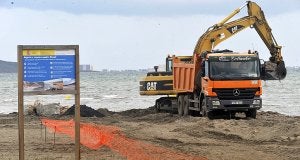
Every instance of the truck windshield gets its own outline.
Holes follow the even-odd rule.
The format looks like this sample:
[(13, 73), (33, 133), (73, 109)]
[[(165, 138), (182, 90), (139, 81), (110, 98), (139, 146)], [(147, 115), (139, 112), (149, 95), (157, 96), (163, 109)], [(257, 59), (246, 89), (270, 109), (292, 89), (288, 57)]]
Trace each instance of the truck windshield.
[(210, 62), (209, 69), (210, 67), (210, 78), (213, 79), (257, 79), (260, 77), (259, 64), (257, 60), (253, 60), (251, 61), (216, 61)]

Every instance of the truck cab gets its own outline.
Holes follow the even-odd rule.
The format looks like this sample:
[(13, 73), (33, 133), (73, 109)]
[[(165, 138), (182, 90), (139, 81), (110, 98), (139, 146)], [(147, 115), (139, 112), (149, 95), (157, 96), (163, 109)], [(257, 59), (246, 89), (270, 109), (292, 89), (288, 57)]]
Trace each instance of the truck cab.
[(233, 112), (245, 112), (246, 116), (256, 118), (256, 110), (262, 108), (262, 99), (259, 97), (262, 95), (261, 72), (261, 67), (259, 58), (257, 52), (251, 53), (241, 53), (226, 52), (222, 53), (211, 53), (207, 54), (205, 60), (203, 60), (201, 70), (201, 82), (196, 82), (201, 84), (201, 108), (202, 112), (207, 112), (201, 114), (207, 114), (212, 111), (219, 110), (223, 110)]

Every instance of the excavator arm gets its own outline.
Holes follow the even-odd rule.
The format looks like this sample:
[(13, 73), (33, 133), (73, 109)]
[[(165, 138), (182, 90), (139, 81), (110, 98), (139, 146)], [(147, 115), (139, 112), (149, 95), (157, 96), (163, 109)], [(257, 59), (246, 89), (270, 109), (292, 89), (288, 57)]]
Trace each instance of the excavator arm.
[[(271, 55), (270, 60), (266, 62), (264, 66), (264, 70), (268, 72), (266, 77), (262, 78), (267, 80), (280, 79), (284, 79), (286, 75), (286, 70), (285, 65), (283, 59), (281, 55), (281, 46), (278, 45), (265, 18), (264, 14), (260, 7), (255, 3), (247, 0), (247, 3), (241, 7), (235, 10), (228, 16), (220, 22), (208, 28), (208, 29), (199, 39), (195, 48), (194, 52), (194, 56), (197, 55), (200, 57), (203, 53), (207, 52), (211, 52), (214, 48), (216, 46), (227, 39), (245, 29), (249, 27), (254, 27), (257, 32), (269, 50)], [(248, 9), (248, 16), (243, 17), (233, 21), (228, 22), (230, 19), (240, 12), (246, 5)]]
[(281, 54), (281, 49), (282, 47), (278, 45), (271, 31), (272, 31), (265, 18), (264, 13), (261, 9), (257, 4), (252, 2), (248, 2), (247, 7), (248, 5), (248, 14), (251, 16), (256, 18), (256, 22), (253, 25), (253, 26), (269, 50), (271, 55), (270, 60), (270, 61), (275, 62), (279, 62), (283, 60)]
[(256, 20), (255, 18), (250, 16), (246, 16), (237, 20), (226, 23), (220, 26), (216, 25), (213, 26), (208, 29), (200, 38), (194, 51), (194, 55), (195, 54), (201, 55), (203, 52), (208, 51), (212, 51), (214, 48), (216, 46), (227, 39), (250, 26), (254, 24)]

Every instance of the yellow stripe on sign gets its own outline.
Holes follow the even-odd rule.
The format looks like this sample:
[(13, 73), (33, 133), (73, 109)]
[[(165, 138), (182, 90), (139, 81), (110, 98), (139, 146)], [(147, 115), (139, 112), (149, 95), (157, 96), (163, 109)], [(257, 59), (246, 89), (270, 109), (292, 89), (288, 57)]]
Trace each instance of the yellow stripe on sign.
[(23, 56), (51, 56), (55, 55), (55, 50), (48, 50), (44, 49), (46, 50), (23, 50)]

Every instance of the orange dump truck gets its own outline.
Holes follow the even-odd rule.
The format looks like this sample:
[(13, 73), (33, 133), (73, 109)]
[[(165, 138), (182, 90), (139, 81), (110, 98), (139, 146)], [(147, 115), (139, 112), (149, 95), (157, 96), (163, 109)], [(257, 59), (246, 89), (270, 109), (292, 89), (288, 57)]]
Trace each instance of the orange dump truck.
[(216, 111), (229, 111), (229, 116), (233, 116), (237, 112), (245, 112), (247, 117), (256, 118), (256, 111), (262, 107), (262, 101), (260, 96), (262, 95), (261, 72), (261, 66), (259, 57), (257, 53), (235, 53), (227, 50), (225, 51), (219, 51), (216, 53), (212, 52), (204, 55), (198, 66), (193, 63), (189, 63), (183, 62), (173, 56), (173, 87), (177, 94), (178, 103), (177, 106), (179, 115), (187, 115), (191, 113), (199, 112), (204, 116), (212, 117)]
[[(285, 78), (286, 74), (286, 68), (281, 53), (281, 47), (276, 42), (262, 10), (256, 3), (247, 1), (245, 5), (237, 9), (220, 22), (210, 27), (199, 39), (196, 45), (193, 56), (178, 56), (167, 57), (166, 64), (166, 72), (149, 72), (145, 78), (140, 81), (140, 95), (167, 95), (156, 100), (156, 109), (159, 110), (165, 107), (174, 110), (176, 107), (179, 115), (200, 114), (203, 116), (213, 117), (217, 113), (225, 113), (230, 116), (234, 116), (236, 112), (244, 112), (247, 117), (256, 118), (257, 110), (262, 107), (262, 101), (260, 96), (262, 95), (262, 87), (261, 80), (279, 80)], [(270, 60), (263, 63), (262, 64), (257, 51), (253, 52), (239, 53), (228, 50), (213, 50), (215, 46), (250, 26), (255, 29), (269, 50), (271, 55)], [(243, 17), (233, 21), (227, 22), (245, 7), (246, 5), (248, 9), (248, 16)]]

